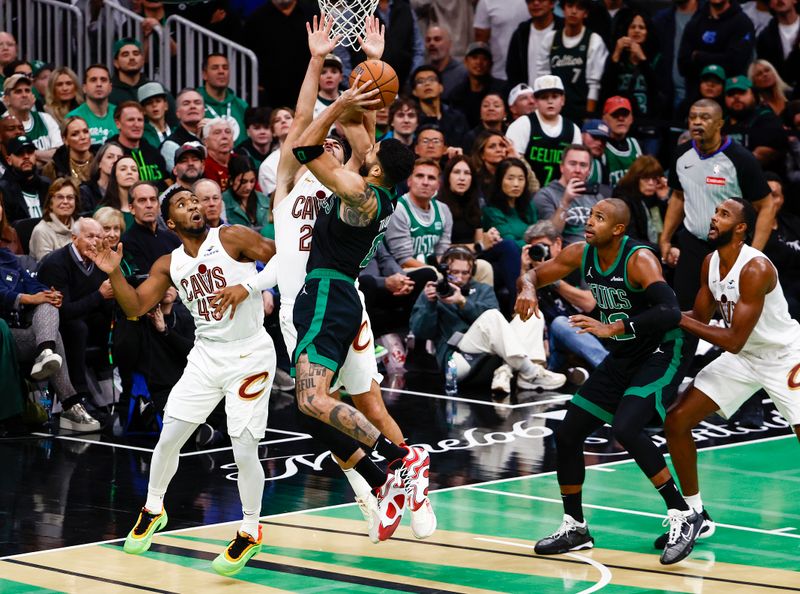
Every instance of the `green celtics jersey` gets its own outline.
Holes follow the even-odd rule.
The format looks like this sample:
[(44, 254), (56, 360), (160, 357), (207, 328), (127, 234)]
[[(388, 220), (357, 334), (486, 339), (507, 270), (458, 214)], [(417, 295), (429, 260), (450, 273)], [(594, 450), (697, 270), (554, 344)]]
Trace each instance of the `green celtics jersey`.
[(414, 215), (413, 210), (409, 204), (409, 199), (406, 194), (398, 199), (398, 206), (402, 206), (406, 211), (410, 221), (409, 225), (414, 257), (424, 262), (427, 257), (435, 253), (435, 248), (441, 239), (444, 229), (444, 224), (438, 204), (436, 199), (431, 199), (430, 205), (434, 215), (432, 221), (428, 224), (421, 223)]
[(50, 142), (49, 131), (41, 114), (35, 111), (31, 111), (30, 114), (32, 125), (30, 130), (24, 130), (27, 137), (33, 142), (37, 149), (42, 150), (50, 148)]
[[(608, 269), (603, 270), (598, 259), (596, 248), (587, 243), (584, 248), (582, 264), (583, 277), (597, 303), (601, 322), (609, 324), (635, 316), (650, 307), (643, 288), (634, 287), (629, 281), (627, 267), (631, 255), (637, 250), (650, 248), (624, 235), (615, 260)], [(606, 345), (610, 352), (619, 357), (637, 356), (643, 352), (651, 352), (661, 343), (662, 335), (639, 335), (633, 327), (634, 333), (612, 337)]]
[(105, 117), (99, 117), (92, 112), (87, 103), (83, 103), (75, 109), (67, 114), (68, 117), (79, 116), (85, 120), (89, 129), (92, 145), (102, 145), (111, 137), (118, 133), (118, 128), (114, 122), (113, 115), (116, 105), (109, 104)]
[(629, 137), (623, 140), (624, 148), (615, 147), (610, 139), (605, 147), (605, 170), (609, 183), (612, 187), (616, 186), (636, 159), (643, 154), (638, 142), (635, 138)]

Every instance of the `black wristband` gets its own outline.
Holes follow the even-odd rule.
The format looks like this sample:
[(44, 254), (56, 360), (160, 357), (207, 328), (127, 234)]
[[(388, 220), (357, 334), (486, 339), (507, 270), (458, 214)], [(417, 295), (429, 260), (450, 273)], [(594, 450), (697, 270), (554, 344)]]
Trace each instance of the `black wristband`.
[(312, 146), (297, 147), (292, 150), (295, 157), (300, 163), (304, 165), (316, 159), (324, 153), (323, 145), (310, 145)]

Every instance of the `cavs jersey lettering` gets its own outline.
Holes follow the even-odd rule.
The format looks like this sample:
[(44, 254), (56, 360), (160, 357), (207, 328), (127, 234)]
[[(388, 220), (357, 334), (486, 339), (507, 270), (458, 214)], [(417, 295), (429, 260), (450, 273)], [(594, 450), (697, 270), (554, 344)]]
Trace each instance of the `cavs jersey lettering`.
[(177, 289), (181, 300), (193, 316), (196, 328), (196, 338), (214, 341), (227, 342), (249, 338), (261, 330), (264, 316), (262, 299), (258, 295), (249, 297), (237, 307), (234, 319), (230, 320), (230, 312), (226, 312), (225, 318), (214, 316), (210, 301), (216, 292), (226, 287), (240, 284), (256, 273), (255, 262), (237, 262), (225, 250), (219, 238), (219, 228), (211, 228), (196, 257), (189, 256), (182, 245), (174, 250), (171, 255), (170, 274), (173, 283)]

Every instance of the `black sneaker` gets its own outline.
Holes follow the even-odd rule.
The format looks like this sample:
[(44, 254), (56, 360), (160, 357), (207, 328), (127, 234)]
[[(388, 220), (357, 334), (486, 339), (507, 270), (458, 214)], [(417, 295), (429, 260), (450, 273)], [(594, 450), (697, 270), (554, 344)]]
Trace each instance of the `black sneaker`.
[(534, 548), (535, 553), (541, 555), (551, 555), (564, 553), (573, 551), (593, 548), (594, 538), (590, 535), (586, 521), (582, 525), (577, 522), (569, 515), (565, 514), (561, 525), (555, 533), (542, 539), (537, 542)]
[[(701, 514), (704, 520), (703, 526), (701, 527), (698, 539), (706, 539), (713, 535), (715, 531), (715, 523), (710, 517), (707, 511), (704, 508)], [(669, 536), (669, 532), (665, 532), (654, 541), (654, 548), (658, 550), (663, 550), (667, 542)]]
[(661, 564), (667, 565), (676, 563), (682, 560), (690, 554), (698, 537), (704, 521), (702, 514), (689, 510), (687, 512), (674, 509), (670, 509), (663, 525), (669, 525), (668, 539), (660, 558)]

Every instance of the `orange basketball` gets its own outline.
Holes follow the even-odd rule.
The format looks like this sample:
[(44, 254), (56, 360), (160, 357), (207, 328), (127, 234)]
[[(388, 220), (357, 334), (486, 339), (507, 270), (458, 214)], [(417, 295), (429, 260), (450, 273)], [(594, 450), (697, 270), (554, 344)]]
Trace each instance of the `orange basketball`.
[(399, 80), (395, 71), (389, 64), (380, 60), (366, 60), (355, 67), (351, 72), (349, 82), (352, 87), (356, 77), (361, 74), (360, 85), (368, 81), (374, 83), (365, 89), (370, 91), (376, 88), (380, 89), (380, 94), (375, 96), (382, 101), (368, 108), (375, 110), (390, 106), (397, 96), (399, 89)]

